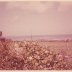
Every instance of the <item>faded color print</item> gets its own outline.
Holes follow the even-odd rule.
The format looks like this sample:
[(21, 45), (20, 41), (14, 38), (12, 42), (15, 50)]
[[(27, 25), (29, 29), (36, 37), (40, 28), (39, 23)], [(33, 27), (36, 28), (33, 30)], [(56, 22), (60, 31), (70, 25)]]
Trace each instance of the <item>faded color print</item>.
[(13, 2), (0, 2), (0, 70), (72, 70), (72, 2), (65, 2), (57, 1), (53, 2), (47, 1), (23, 1), (15, 2), (11, 1)]

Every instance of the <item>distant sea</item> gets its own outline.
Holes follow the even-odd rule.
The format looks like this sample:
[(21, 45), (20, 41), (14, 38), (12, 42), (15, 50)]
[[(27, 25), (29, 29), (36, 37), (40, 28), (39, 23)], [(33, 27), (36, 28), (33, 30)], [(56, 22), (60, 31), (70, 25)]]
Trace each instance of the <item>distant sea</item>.
[(18, 41), (25, 40), (64, 40), (68, 39), (72, 40), (72, 35), (34, 35), (32, 36), (7, 36), (4, 38), (15, 40), (20, 40)]

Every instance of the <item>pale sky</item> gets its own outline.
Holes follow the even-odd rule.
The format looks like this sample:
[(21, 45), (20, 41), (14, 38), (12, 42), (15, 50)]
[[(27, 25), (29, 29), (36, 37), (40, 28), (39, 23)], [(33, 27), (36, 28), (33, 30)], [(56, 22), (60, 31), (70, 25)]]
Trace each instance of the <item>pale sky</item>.
[(18, 36), (29, 35), (33, 34), (31, 35), (51, 35), (66, 34), (72, 34), (72, 2), (51, 2), (45, 1), (47, 2), (43, 1), (45, 2), (36, 1), (32, 2), (34, 1), (26, 1), (28, 2), (24, 1), (26, 2), (0, 2), (0, 30), (3, 31), (3, 35), (6, 36)]

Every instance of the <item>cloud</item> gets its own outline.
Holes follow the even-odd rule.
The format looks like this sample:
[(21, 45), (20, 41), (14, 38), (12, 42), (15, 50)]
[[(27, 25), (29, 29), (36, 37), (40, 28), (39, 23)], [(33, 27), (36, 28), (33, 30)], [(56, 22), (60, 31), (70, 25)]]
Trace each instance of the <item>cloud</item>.
[(58, 8), (59, 13), (60, 12), (64, 12), (68, 11), (72, 9), (72, 2), (60, 2), (60, 4)]
[[(22, 2), (22, 1), (16, 2), (16, 1), (15, 2), (0, 2), (0, 10), (1, 8), (6, 8), (7, 10), (12, 10), (12, 9), (31, 10), (32, 11), (40, 12), (41, 13), (41, 12), (44, 12), (47, 11), (48, 9), (53, 9), (53, 10), (55, 9), (55, 10), (57, 10), (58, 12), (63, 12), (72, 9), (72, 2), (61, 2), (61, 1), (60, 2), (54, 2), (54, 1), (24, 1)], [(54, 9), (53, 8), (54, 8)]]
[(54, 2), (46, 2), (34, 1), (29, 1), (31, 2), (28, 1), (26, 2), (9, 2), (7, 6), (7, 9), (11, 9), (16, 8), (25, 10), (27, 10), (25, 9), (34, 11), (39, 12), (43, 12), (47, 10), (47, 9), (52, 7)]

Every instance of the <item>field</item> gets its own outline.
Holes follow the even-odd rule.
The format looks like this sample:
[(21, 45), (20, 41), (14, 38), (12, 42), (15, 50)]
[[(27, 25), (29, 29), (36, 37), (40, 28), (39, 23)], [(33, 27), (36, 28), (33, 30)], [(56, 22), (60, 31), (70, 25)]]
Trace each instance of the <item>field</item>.
[(41, 40), (43, 41), (39, 40), (31, 41), (32, 40), (26, 41), (15, 41), (6, 39), (4, 40), (0, 40), (0, 70), (72, 70), (72, 40), (66, 40), (68, 41), (60, 40), (62, 41), (54, 40), (49, 41)]

